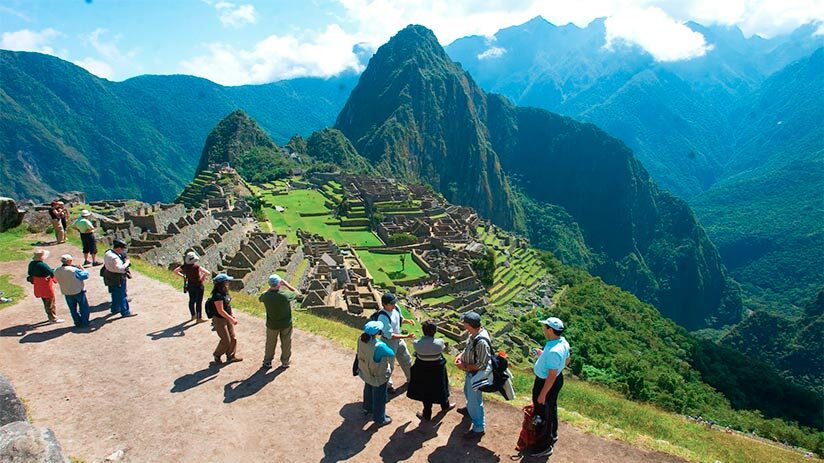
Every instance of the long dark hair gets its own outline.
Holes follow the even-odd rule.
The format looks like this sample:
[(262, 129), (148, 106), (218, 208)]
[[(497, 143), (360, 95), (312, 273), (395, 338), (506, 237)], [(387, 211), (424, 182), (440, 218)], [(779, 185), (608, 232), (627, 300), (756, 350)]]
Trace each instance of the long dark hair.
[(227, 281), (223, 281), (221, 282), (215, 282), (214, 285), (212, 292), (212, 295), (215, 295), (216, 293), (223, 294), (228, 294), (229, 290)]

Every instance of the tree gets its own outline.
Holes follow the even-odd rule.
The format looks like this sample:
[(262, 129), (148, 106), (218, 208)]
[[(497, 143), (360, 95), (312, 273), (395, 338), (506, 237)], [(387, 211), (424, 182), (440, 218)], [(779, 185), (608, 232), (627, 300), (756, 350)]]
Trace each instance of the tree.
[(405, 266), (406, 254), (404, 253), (402, 254), (400, 254), (400, 260), (402, 268), (401, 271), (403, 271), (405, 270)]

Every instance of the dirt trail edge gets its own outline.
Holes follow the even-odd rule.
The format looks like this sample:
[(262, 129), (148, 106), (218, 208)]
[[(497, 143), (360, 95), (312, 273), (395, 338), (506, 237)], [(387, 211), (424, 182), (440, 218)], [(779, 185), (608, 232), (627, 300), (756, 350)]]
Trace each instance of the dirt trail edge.
[[(67, 453), (90, 463), (101, 461), (118, 450), (125, 452), (122, 461), (145, 462), (342, 462), (487, 462), (510, 461), (521, 422), (521, 410), (489, 401), (487, 407), (488, 433), (478, 445), (462, 441), (461, 435), (469, 424), (453, 411), (434, 424), (420, 424), (415, 414), (420, 404), (399, 396), (386, 405), (393, 424), (377, 429), (361, 413), (362, 382), (350, 374), (353, 353), (318, 336), (296, 330), (293, 340), (293, 366), (286, 370), (259, 371), (265, 336), (263, 320), (241, 313), (238, 326), (239, 352), (246, 361), (218, 368), (208, 366), (217, 338), (208, 324), (189, 324), (185, 293), (136, 273), (130, 283), (131, 306), (140, 316), (124, 319), (108, 313), (108, 294), (95, 270), (87, 285), (95, 332), (74, 332), (63, 297), (58, 295), (58, 313), (67, 323), (45, 325), (43, 307), (24, 278), (27, 262), (0, 263), (0, 273), (13, 275), (12, 281), (27, 288), (28, 297), (0, 313), (0, 372), (7, 375), (26, 402), (35, 423), (52, 427)], [(562, 424), (558, 446), (551, 462), (681, 462), (675, 457), (634, 448), (624, 443), (594, 436)], [(51, 264), (64, 252), (80, 255), (72, 245), (52, 246)], [(462, 405), (462, 395), (453, 396)]]

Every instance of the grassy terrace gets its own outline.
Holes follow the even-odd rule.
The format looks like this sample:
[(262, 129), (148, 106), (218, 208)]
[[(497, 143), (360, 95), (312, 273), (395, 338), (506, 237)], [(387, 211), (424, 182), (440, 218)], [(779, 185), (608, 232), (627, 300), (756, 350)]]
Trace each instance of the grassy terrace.
[(400, 254), (383, 254), (362, 250), (357, 253), (372, 276), (376, 284), (387, 286), (400, 282), (412, 280), (426, 276), (426, 272), (416, 263), (411, 259), (411, 252), (403, 253), (406, 255), (405, 266), (402, 271), (402, 266), (400, 260)]
[(516, 249), (509, 260), (510, 264), (507, 268), (503, 263), (505, 259), (502, 253), (504, 248), (500, 243), (502, 238), (480, 226), (478, 230), (481, 239), (485, 244), (495, 250), (499, 266), (495, 269), (492, 287), (489, 288), (490, 299), (493, 304), (503, 304), (515, 298), (521, 291), (534, 285), (546, 274), (546, 270), (537, 257), (535, 251), (523, 249)]

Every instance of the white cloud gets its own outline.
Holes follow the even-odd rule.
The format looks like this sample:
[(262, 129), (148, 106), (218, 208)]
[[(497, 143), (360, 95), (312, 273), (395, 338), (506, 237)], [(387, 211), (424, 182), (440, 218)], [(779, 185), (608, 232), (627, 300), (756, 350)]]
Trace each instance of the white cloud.
[(112, 79), (114, 75), (114, 70), (108, 63), (89, 57), (83, 59), (74, 61), (74, 63), (90, 72), (96, 76), (108, 79)]
[(607, 18), (605, 23), (606, 31), (606, 40), (605, 47), (611, 50), (617, 41), (639, 46), (648, 52), (658, 61), (678, 61), (703, 56), (712, 46), (707, 44), (702, 34), (693, 31), (683, 24), (675, 20), (657, 6), (644, 9), (628, 10), (622, 13)]
[(257, 22), (257, 13), (254, 5), (248, 4), (236, 4), (224, 1), (219, 1), (213, 5), (218, 12), (220, 21), (224, 26), (231, 27), (240, 27), (247, 24), (253, 24)]
[(477, 59), (481, 60), (499, 58), (508, 51), (504, 48), (500, 47), (492, 47), (477, 55)]
[(198, 56), (182, 62), (181, 67), (184, 72), (203, 77), (225, 85), (233, 85), (270, 82), (283, 79), (305, 76), (329, 77), (348, 69), (361, 71), (363, 67), (353, 49), (356, 40), (337, 25), (329, 25), (321, 34), (305, 33), (300, 36), (292, 35), (270, 35), (247, 50), (239, 49), (227, 44), (215, 43), (208, 45), (209, 54)]
[(59, 31), (51, 28), (47, 28), (38, 32), (27, 29), (11, 32), (4, 32), (0, 41), (0, 48), (9, 50), (22, 51), (30, 51), (56, 55), (55, 51), (51, 44), (52, 41), (62, 35)]

